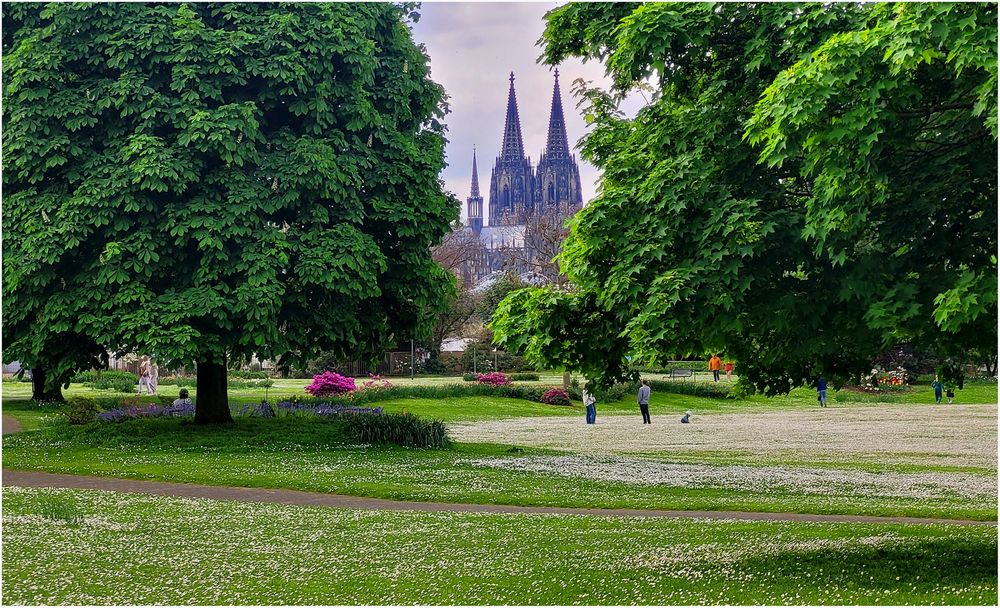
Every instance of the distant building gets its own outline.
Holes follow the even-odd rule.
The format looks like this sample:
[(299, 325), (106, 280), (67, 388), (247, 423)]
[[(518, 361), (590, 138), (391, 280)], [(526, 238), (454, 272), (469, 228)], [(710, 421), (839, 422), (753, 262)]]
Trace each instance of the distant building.
[(533, 167), (530, 158), (525, 156), (514, 84), (514, 74), (511, 73), (504, 133), (500, 153), (496, 158), (491, 174), (487, 222), (484, 226), (483, 199), (480, 192), (476, 154), (474, 149), (471, 188), (467, 203), (467, 222), (460, 230), (470, 231), (478, 237), (481, 249), (462, 269), (462, 278), (468, 285), (475, 285), (490, 275), (502, 270), (525, 272), (533, 254), (531, 228), (533, 218), (553, 213), (562, 218), (574, 214), (583, 204), (579, 170), (575, 157), (571, 155), (566, 130), (558, 78), (556, 69), (546, 146), (537, 167)]

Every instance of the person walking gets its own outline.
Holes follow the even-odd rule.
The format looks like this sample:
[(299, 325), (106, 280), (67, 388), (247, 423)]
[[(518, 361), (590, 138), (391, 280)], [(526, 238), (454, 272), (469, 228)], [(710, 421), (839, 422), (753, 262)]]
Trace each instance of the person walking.
[(709, 363), (709, 369), (713, 374), (713, 381), (717, 383), (720, 379), (720, 373), (722, 361), (717, 353), (710, 358)]
[(827, 382), (824, 377), (819, 377), (817, 384), (817, 388), (818, 400), (821, 407), (827, 407)]
[(150, 369), (149, 386), (152, 390), (152, 394), (157, 394), (158, 380), (158, 366), (155, 359), (150, 359)]
[(727, 381), (727, 382), (731, 382), (731, 375), (734, 368), (734, 365), (732, 361), (726, 361), (724, 369)]
[(144, 355), (141, 359), (139, 370), (139, 380), (137, 393), (141, 394), (143, 386), (145, 386), (147, 394), (151, 394), (150, 380), (151, 374), (151, 368), (149, 356)]
[(647, 380), (643, 379), (637, 395), (637, 400), (643, 420), (643, 424), (651, 424), (651, 421), (649, 411), (649, 401), (651, 390)]
[(948, 404), (953, 404), (953, 400), (955, 396), (954, 388), (952, 387), (948, 387), (946, 391), (946, 396), (948, 400)]
[(934, 391), (935, 399), (935, 404), (940, 404), (942, 400), (943, 392), (943, 384), (941, 381), (939, 376), (935, 376), (935, 380), (933, 381), (932, 386)]
[(582, 399), (586, 409), (586, 424), (595, 424), (596, 420), (596, 399), (585, 387), (582, 392)]

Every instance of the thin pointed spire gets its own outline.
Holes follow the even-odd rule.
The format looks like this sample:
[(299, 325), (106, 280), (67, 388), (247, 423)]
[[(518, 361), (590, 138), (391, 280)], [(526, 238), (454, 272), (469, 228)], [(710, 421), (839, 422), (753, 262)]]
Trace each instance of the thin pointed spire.
[(473, 154), (472, 177), (470, 198), (475, 198), (480, 197), (480, 190), (478, 176), (477, 164), (475, 146), (474, 144)]
[(545, 153), (548, 158), (569, 157), (569, 147), (564, 116), (563, 112), (558, 78), (559, 72), (556, 68), (554, 78), (554, 86), (550, 116), (547, 141)]
[(524, 158), (523, 144), (521, 131), (514, 85), (514, 74), (512, 71), (509, 78), (510, 82), (507, 109), (507, 113), (501, 152), (500, 157), (506, 160), (513, 159), (520, 160)]

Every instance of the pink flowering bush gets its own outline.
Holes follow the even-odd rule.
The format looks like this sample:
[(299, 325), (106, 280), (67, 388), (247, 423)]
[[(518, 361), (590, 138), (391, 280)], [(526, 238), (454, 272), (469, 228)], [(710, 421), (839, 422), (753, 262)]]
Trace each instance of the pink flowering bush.
[(481, 384), (485, 384), (496, 387), (505, 386), (510, 386), (512, 383), (508, 376), (500, 372), (492, 372), (490, 373), (477, 375), (477, 381)]
[(541, 402), (545, 404), (556, 405), (571, 405), (569, 394), (565, 389), (559, 388), (554, 388), (546, 391), (541, 398)]
[(352, 392), (356, 388), (354, 379), (346, 377), (331, 371), (327, 371), (323, 373), (315, 376), (311, 385), (305, 387), (305, 391), (314, 396), (324, 396), (337, 395)]
[(366, 390), (374, 390), (388, 388), (392, 387), (392, 383), (388, 380), (377, 374), (369, 374), (369, 380), (365, 381), (362, 388)]

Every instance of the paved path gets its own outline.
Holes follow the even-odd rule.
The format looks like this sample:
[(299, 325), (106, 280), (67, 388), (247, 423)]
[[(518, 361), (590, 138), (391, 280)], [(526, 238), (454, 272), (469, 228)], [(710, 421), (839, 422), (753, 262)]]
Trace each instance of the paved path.
[(21, 432), (23, 428), (19, 421), (11, 416), (4, 414), (2, 417), (2, 434), (5, 435)]
[(727, 519), (762, 521), (788, 521), (842, 523), (875, 523), (996, 525), (996, 522), (905, 517), (882, 517), (847, 515), (822, 515), (787, 513), (618, 509), (598, 509), (425, 502), (412, 502), (280, 489), (245, 488), (68, 475), (3, 469), (3, 486), (86, 489), (135, 493), (174, 497), (184, 497), (249, 502), (260, 502), (291, 505), (398, 511), (500, 513), (515, 514), (563, 514), (629, 517)]

